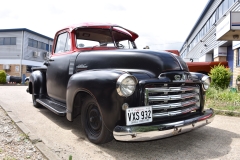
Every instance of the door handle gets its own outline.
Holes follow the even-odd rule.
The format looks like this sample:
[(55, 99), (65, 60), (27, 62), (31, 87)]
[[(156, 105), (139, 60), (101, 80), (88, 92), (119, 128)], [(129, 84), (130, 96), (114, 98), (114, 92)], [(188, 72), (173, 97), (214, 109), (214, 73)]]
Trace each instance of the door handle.
[(54, 61), (54, 59), (49, 59), (49, 61)]

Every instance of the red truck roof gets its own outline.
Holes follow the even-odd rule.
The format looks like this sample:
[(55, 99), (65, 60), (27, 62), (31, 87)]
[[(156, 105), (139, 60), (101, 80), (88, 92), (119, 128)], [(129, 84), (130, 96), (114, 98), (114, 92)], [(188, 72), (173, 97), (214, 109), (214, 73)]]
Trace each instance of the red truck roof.
[[(109, 28), (116, 27), (112, 29), (114, 30), (118, 30), (116, 31), (124, 32), (131, 35), (133, 40), (134, 40), (139, 37), (138, 34), (132, 31), (122, 27), (116, 24), (106, 23), (96, 23), (90, 22), (86, 22), (84, 23), (74, 24), (66, 27), (63, 29), (57, 32), (57, 33), (62, 31), (63, 30), (67, 28), (71, 31), (77, 28), (83, 28), (87, 27), (96, 28)], [(118, 27), (120, 28), (115, 28)]]

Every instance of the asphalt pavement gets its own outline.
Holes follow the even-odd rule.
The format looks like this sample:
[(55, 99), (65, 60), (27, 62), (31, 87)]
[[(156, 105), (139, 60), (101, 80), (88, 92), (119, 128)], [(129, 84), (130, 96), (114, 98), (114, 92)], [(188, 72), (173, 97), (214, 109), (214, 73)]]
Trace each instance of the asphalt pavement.
[(143, 142), (122, 142), (113, 140), (112, 142), (106, 144), (98, 145), (93, 144), (88, 141), (81, 127), (80, 118), (79, 116), (74, 122), (70, 122), (64, 117), (59, 117), (47, 109), (43, 108), (37, 108), (33, 107), (32, 102), (31, 95), (26, 92), (27, 86), (0, 86), (0, 104), (13, 120), (30, 138), (43, 154), (50, 159), (62, 159), (67, 160), (71, 154), (73, 160), (86, 159), (138, 159), (202, 159), (223, 159), (240, 160), (240, 118), (217, 115), (212, 123), (197, 130), (173, 137), (153, 141)]

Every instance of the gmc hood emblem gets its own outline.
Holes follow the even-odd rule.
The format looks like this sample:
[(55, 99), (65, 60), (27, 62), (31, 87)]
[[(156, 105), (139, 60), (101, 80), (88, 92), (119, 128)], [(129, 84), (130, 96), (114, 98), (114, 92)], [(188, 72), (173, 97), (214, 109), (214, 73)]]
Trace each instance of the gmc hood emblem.
[(180, 79), (181, 81), (181, 76), (180, 75), (176, 75), (174, 76), (175, 80), (179, 81)]
[(182, 75), (178, 74), (174, 75), (174, 79), (173, 82), (192, 82), (192, 80), (191, 75), (187, 74), (183, 73), (185, 74), (180, 74)]

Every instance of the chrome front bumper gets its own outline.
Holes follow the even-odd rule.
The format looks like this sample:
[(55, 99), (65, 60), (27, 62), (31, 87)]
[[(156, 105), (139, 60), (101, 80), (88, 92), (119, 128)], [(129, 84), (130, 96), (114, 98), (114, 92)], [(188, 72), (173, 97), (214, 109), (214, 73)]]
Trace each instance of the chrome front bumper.
[(181, 121), (176, 122), (172, 123), (168, 123), (156, 125), (142, 126), (116, 126), (114, 129), (113, 134), (115, 139), (121, 141), (144, 141), (158, 139), (169, 137), (184, 133), (192, 130), (206, 125), (212, 122), (214, 118), (215, 115), (213, 109), (207, 109), (209, 110), (205, 110), (203, 115)]

